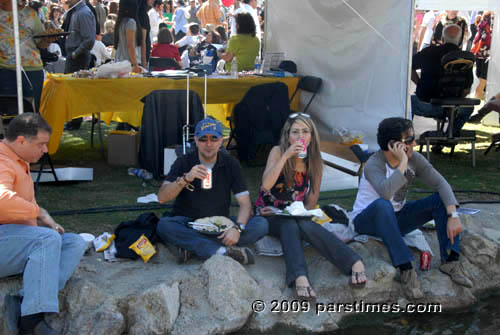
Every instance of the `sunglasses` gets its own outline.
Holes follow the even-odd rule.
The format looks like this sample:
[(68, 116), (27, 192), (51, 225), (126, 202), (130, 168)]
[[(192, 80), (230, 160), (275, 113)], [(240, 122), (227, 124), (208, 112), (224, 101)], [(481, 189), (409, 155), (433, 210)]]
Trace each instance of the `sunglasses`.
[(297, 112), (299, 113), (293, 113), (289, 115), (289, 118), (293, 118), (291, 119), (298, 117), (298, 116), (302, 116), (308, 118), (310, 118), (310, 115), (308, 114)]
[(199, 140), (197, 141), (202, 142), (206, 142), (210, 140), (212, 142), (216, 142), (220, 140), (221, 139), (214, 136), (211, 137), (203, 136), (197, 139)]
[(406, 138), (401, 140), (401, 142), (405, 144), (406, 145), (412, 144), (416, 139), (415, 140), (415, 136), (409, 136)]

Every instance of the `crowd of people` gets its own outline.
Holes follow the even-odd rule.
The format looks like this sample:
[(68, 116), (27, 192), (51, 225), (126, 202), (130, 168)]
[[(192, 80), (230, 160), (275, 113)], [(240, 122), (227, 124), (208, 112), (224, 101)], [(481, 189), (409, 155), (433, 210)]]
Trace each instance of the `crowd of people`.
[[(219, 0), (167, 0), (122, 0), (118, 1), (86, 0), (49, 0), (45, 2), (34, 0), (29, 2), (22, 0), (18, 2), (20, 36), (22, 41), (21, 52), (22, 66), (25, 71), (23, 78), (23, 91), (25, 96), (34, 97), (35, 111), (39, 110), (44, 74), (44, 65), (59, 60), (64, 61), (64, 73), (71, 73), (90, 68), (111, 61), (130, 61), (133, 71), (138, 73), (147, 70), (150, 57), (163, 57), (175, 59), (182, 69), (201, 63), (207, 51), (211, 56), (214, 71), (219, 60), (226, 61), (237, 56), (240, 71), (253, 69), (254, 58), (259, 55), (264, 21), (264, 3), (257, 4), (257, 0), (234, 0), (231, 6), (220, 5)], [(6, 95), (16, 95), (14, 32), (12, 24), (12, 1), (0, 0), (1, 33), (5, 38), (0, 39), (0, 71), (3, 77), (0, 93)], [(68, 36), (57, 38), (36, 38), (39, 34), (67, 32)], [(251, 45), (247, 45), (240, 40), (248, 41), (244, 37), (236, 38), (239, 29), (242, 36), (251, 35)], [(81, 121), (76, 120), (67, 129), (77, 129)], [(241, 26), (236, 23), (241, 15)]]

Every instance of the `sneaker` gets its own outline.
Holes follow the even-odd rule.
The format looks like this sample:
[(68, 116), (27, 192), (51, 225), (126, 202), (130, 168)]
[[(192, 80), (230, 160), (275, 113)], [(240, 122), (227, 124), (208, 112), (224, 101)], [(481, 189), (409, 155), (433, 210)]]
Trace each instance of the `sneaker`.
[(413, 269), (409, 270), (401, 271), (401, 280), (403, 292), (407, 298), (411, 300), (416, 299), (421, 299), (424, 295), (421, 289), (419, 280), (418, 279), (416, 271)]
[(450, 276), (453, 281), (458, 284), (469, 288), (473, 288), (473, 283), (468, 277), (464, 269), (462, 264), (458, 261), (451, 261), (453, 262), (444, 263), (439, 267), (440, 271)]
[(226, 256), (228, 256), (232, 258), (240, 263), (244, 265), (249, 264), (254, 264), (255, 262), (255, 258), (252, 251), (248, 248), (244, 247), (236, 247), (232, 246), (234, 247), (227, 247), (226, 250)]
[(41, 320), (32, 330), (21, 330), (19, 334), (22, 335), (60, 335), (62, 334), (58, 332), (53, 329), (47, 324), (45, 320)]

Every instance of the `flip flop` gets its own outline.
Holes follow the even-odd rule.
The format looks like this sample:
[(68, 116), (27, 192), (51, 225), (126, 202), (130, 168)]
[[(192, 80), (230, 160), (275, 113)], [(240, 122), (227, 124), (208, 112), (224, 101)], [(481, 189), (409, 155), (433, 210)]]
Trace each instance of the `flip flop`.
[[(364, 281), (360, 283), (359, 280), (359, 278), (363, 276), (366, 278), (366, 276), (365, 271), (361, 271), (357, 272), (358, 271), (353, 271), (351, 275), (351, 278), (348, 285), (355, 289), (360, 289), (365, 287), (367, 280)], [(355, 284), (352, 280), (353, 275), (355, 278), (356, 282)]]
[[(295, 289), (295, 291), (296, 295), (299, 300), (314, 302), (316, 301), (317, 297), (318, 296), (314, 296), (310, 293), (315, 293), (311, 286), (297, 286), (296, 284)], [(308, 296), (304, 296), (299, 294), (299, 291), (303, 291), (301, 292), (307, 291)]]

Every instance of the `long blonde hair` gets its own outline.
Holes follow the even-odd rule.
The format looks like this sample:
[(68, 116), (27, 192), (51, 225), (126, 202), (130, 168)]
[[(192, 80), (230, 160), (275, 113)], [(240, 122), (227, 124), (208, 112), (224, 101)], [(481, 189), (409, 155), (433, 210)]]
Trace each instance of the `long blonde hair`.
[[(290, 130), (293, 124), (299, 121), (304, 123), (311, 131), (311, 140), (308, 148), (307, 157), (305, 158), (306, 172), (310, 179), (311, 190), (316, 191), (314, 188), (318, 179), (322, 177), (323, 162), (320, 154), (319, 141), (319, 137), (317, 129), (311, 118), (299, 113), (294, 117), (289, 117), (286, 121), (282, 129), (281, 134), (279, 147), (282, 155), (290, 146), (289, 139)], [(288, 159), (286, 162), (282, 171), (286, 185), (291, 186), (295, 184), (295, 180), (294, 177), (296, 172), (295, 159)]]

